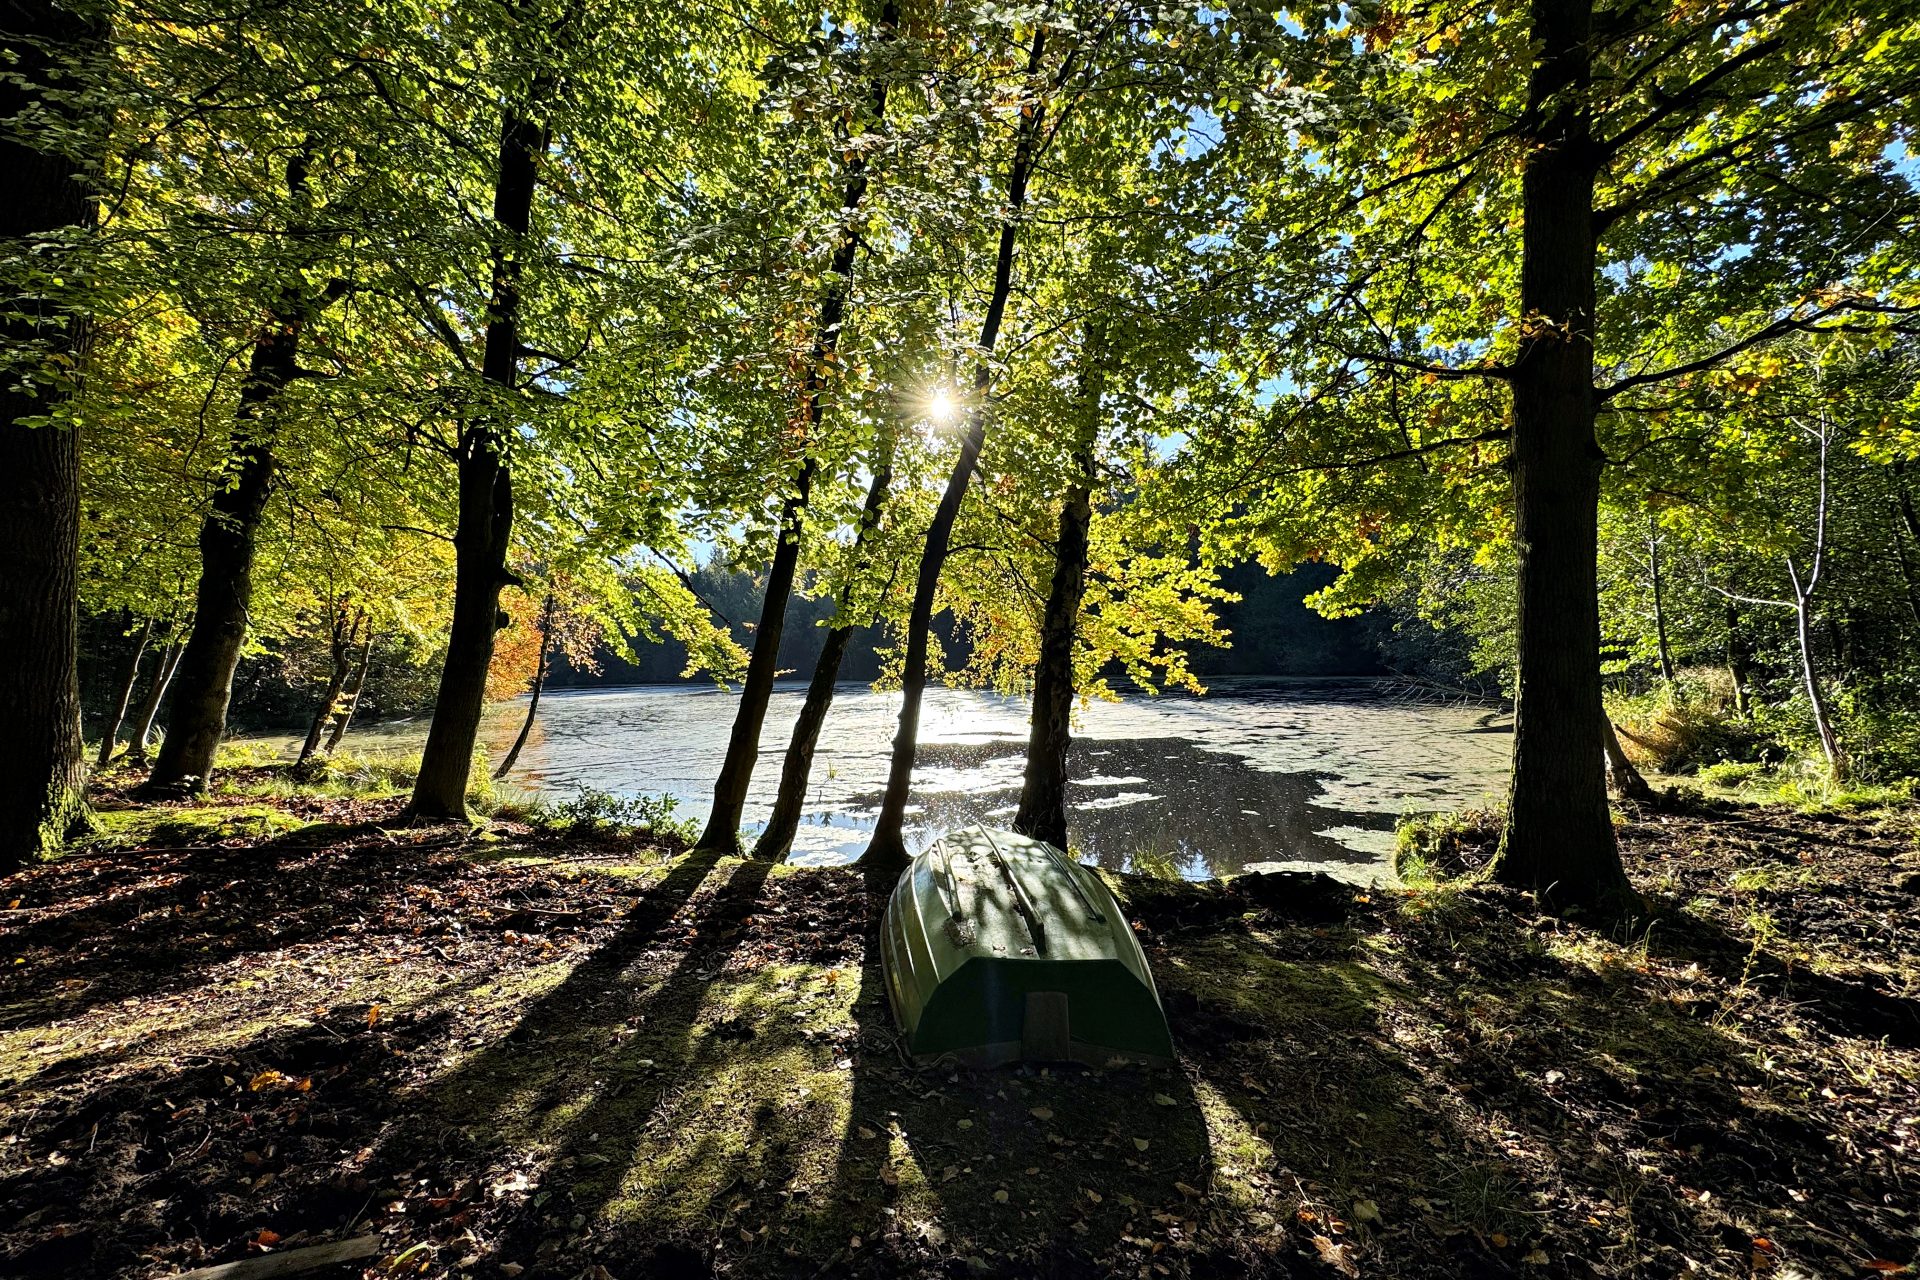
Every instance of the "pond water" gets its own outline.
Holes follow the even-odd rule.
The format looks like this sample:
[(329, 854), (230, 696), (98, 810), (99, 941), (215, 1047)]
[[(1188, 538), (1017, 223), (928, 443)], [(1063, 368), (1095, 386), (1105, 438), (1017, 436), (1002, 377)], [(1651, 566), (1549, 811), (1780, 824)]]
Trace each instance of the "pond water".
[[(1505, 787), (1511, 721), (1485, 707), (1429, 704), (1398, 697), (1374, 681), (1218, 680), (1205, 697), (1171, 696), (1092, 704), (1082, 711), (1070, 760), (1070, 838), (1083, 857), (1120, 870), (1144, 852), (1196, 879), (1255, 867), (1308, 866), (1362, 881), (1386, 876), (1394, 824), (1402, 814), (1488, 803)], [(564, 795), (589, 787), (617, 794), (670, 794), (681, 817), (704, 820), (734, 714), (736, 696), (710, 687), (647, 686), (553, 691), (544, 698), (534, 732), (510, 781), (523, 790)], [(929, 689), (909, 819), (909, 844), (916, 849), (951, 827), (978, 822), (1005, 825), (1014, 813), (1024, 762), (1028, 704), (990, 692)], [(863, 849), (878, 807), (897, 715), (898, 695), (843, 685), (822, 735), (793, 860), (804, 863), (849, 862)], [(773, 695), (747, 815), (756, 825), (770, 807), (790, 727), (804, 696), (803, 682), (781, 683)], [(498, 759), (524, 714), (524, 701), (493, 709), (482, 733)], [(364, 736), (417, 747), (425, 722), (371, 727)]]

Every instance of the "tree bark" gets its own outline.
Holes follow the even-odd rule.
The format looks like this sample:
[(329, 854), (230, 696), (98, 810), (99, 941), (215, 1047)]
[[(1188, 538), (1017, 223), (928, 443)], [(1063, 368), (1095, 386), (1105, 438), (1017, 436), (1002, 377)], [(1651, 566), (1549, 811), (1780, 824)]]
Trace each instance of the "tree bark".
[[(514, 580), (506, 566), (514, 513), (511, 472), (500, 450), (499, 406), (515, 389), (520, 353), (519, 326), (524, 242), (529, 230), (539, 160), (550, 142), (547, 128), (510, 111), (503, 120), (493, 212), (498, 231), (481, 379), (495, 389), (494, 404), (463, 429), (457, 460), (456, 582), (452, 624), (430, 731), (407, 815), (413, 821), (470, 821), (466, 798), (496, 633), (506, 619), (499, 607), (500, 590)], [(536, 82), (529, 101), (542, 101), (552, 89)]]
[(1846, 769), (1845, 757), (1833, 726), (1817, 669), (1813, 636), (1812, 592), (1817, 583), (1817, 569), (1804, 584), (1794, 561), (1789, 556), (1787, 565), (1794, 593), (1793, 605), (1796, 619), (1796, 633), (1804, 688), (1807, 695), (1818, 738), (1830, 777), (1838, 779), (1844, 776)]
[[(871, 841), (858, 862), (873, 876), (899, 872), (910, 860), (905, 846), (904, 817), (917, 750), (917, 733), (926, 680), (928, 640), (939, 577), (950, 548), (952, 530), (986, 438), (986, 396), (993, 378), (991, 358), (1010, 294), (1018, 226), (1037, 152), (1047, 104), (1042, 99), (1023, 112), (1008, 173), (1006, 211), (1000, 230), (993, 287), (982, 323), (972, 396), (961, 446), (927, 532), (907, 626), (902, 678), (902, 703), (883, 800)], [(1026, 69), (1027, 84), (1036, 83), (1045, 52), (1045, 30), (1034, 33)]]
[(554, 593), (550, 590), (545, 597), (539, 629), (540, 646), (527, 713), (516, 738), (493, 775), (496, 780), (505, 778), (512, 770), (526, 744), (535, 721), (544, 685), (549, 671), (551, 635), (556, 602)]
[(1597, 512), (1601, 455), (1596, 442), (1593, 355), (1597, 253), (1593, 190), (1600, 159), (1593, 142), (1587, 95), (1591, 78), (1592, 0), (1533, 0), (1533, 34), (1540, 51), (1530, 77), (1528, 115), (1534, 122), (1523, 174), (1522, 339), (1512, 371), (1514, 472), (1518, 554), (1517, 680), (1512, 778), (1503, 836), (1487, 874), (1502, 883), (1535, 891), (1550, 908), (1583, 907), (1611, 917), (1634, 913), (1641, 906), (1622, 869), (1607, 800), (1602, 743), (1594, 728), (1602, 718), (1597, 579)]
[[(177, 669), (178, 684), (167, 732), (145, 790), (149, 795), (204, 792), (225, 730), (234, 674), (248, 630), (257, 536), (274, 481), (275, 404), (298, 373), (298, 351), (305, 328), (325, 301), (322, 293), (302, 284), (284, 287), (254, 343), (235, 414), (232, 449), (197, 540), (202, 558), (192, 625)], [(309, 159), (303, 151), (288, 162), (285, 180), (290, 194), (299, 199), (307, 191)]]
[[(809, 501), (816, 463), (810, 455), (801, 466), (794, 491), (783, 504), (778, 543), (767, 576), (761, 611), (724, 761), (715, 784), (713, 807), (696, 848), (736, 854), (739, 850), (739, 830), (753, 771), (757, 766), (759, 742), (776, 674), (778, 650), (783, 637), (785, 616), (797, 571), (805, 508)], [(809, 416), (809, 425), (817, 425), (817, 409)]]
[(1643, 804), (1653, 804), (1658, 797), (1625, 753), (1610, 717), (1602, 715), (1602, 741), (1605, 757), (1608, 780), (1614, 791), (1624, 799)]
[(1072, 482), (1061, 507), (1053, 572), (1045, 608), (1037, 662), (1027, 758), (1014, 830), (1063, 849), (1067, 848), (1066, 780), (1075, 689), (1074, 662), (1079, 616), (1085, 592), (1097, 440), (1104, 383), (1100, 338), (1090, 333), (1081, 388), (1082, 416), (1072, 450)]
[[(56, 410), (66, 392), (40, 370), (14, 368), (0, 379), (0, 656), (0, 701), (8, 720), (0, 739), (0, 874), (46, 856), (88, 817), (76, 669), (79, 482), (77, 429), (58, 423), (33, 424)], [(0, 244), (8, 255), (26, 253), (29, 240), (92, 222), (79, 163), (71, 156), (37, 148), (10, 128), (24, 116), (27, 131), (41, 111), (63, 127), (75, 125), (71, 108), (44, 95), (56, 59), (88, 50), (102, 34), (90, 22), (46, 0), (15, 0), (0, 15), (10, 62), (0, 84), (0, 172), (6, 175), (7, 194), (0, 202)], [(86, 321), (42, 297), (9, 289), (0, 299), (0, 341), (12, 352), (42, 347), (78, 367), (86, 351)]]
[(155, 625), (150, 617), (145, 622), (137, 637), (126, 666), (125, 676), (119, 685), (115, 702), (103, 726), (96, 766), (104, 769), (111, 761), (117, 736), (137, 683), (141, 664)]
[[(815, 667), (801, 712), (796, 720), (784, 761), (778, 792), (772, 812), (754, 850), (754, 857), (775, 860), (785, 858), (798, 827), (819, 734), (833, 700), (841, 667), (855, 628), (844, 620), (829, 631)], [(886, 503), (892, 475), (892, 450), (890, 440), (876, 461), (851, 554), (852, 567), (840, 604), (843, 615), (849, 607), (853, 584), (864, 567), (862, 552), (865, 542), (878, 525)]]
[(336, 609), (329, 636), (329, 678), (327, 687), (296, 760), (296, 767), (306, 763), (317, 751), (328, 723), (338, 715), (340, 701), (350, 674), (352, 648), (359, 629), (362, 613), (356, 610), (350, 619), (342, 604)]
[(1660, 559), (1658, 530), (1656, 525), (1650, 531), (1648, 542), (1650, 575), (1658, 659), (1663, 679), (1670, 685), (1676, 681), (1676, 670), (1670, 648), (1663, 601), (1663, 582)]
[[(739, 833), (777, 667), (778, 653), (798, 565), (806, 509), (818, 464), (810, 452), (802, 461), (793, 492), (783, 505), (778, 542), (769, 570), (753, 647), (723, 764), (715, 784), (713, 808), (696, 848), (732, 853), (739, 851)], [(831, 281), (822, 300), (799, 416), (803, 448), (811, 450), (824, 415), (828, 366), (836, 354), (860, 241), (855, 216), (869, 184), (865, 151), (856, 149), (848, 160), (841, 204), (842, 228), (829, 269)], [(886, 79), (876, 75), (869, 90), (871, 117), (877, 127), (884, 119), (887, 95)], [(898, 18), (897, 7), (890, 1), (881, 15), (879, 39), (888, 39)]]
[(128, 758), (130, 763), (145, 765), (155, 719), (179, 662), (182, 649), (178, 636), (171, 633), (160, 655), (151, 683), (136, 710), (129, 736)]
[(354, 717), (365, 689), (372, 653), (376, 638), (370, 622), (367, 638), (362, 647), (360, 660), (351, 690), (335, 718), (323, 748), (324, 753), (330, 755), (338, 746)]
[[(1911, 617), (1916, 624), (1920, 624), (1920, 581), (1916, 578), (1899, 525), (1895, 523), (1889, 530), (1890, 536), (1889, 540), (1895, 552), (1897, 566)], [(1901, 515), (1897, 498), (1893, 509), (1896, 519)]]

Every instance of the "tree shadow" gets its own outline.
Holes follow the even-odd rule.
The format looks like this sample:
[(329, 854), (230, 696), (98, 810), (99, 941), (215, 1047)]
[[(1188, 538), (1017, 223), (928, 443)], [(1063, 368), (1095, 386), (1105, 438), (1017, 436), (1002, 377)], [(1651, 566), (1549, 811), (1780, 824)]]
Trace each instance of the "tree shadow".
[(302, 1232), (329, 1239), (366, 1210), (372, 1193), (347, 1153), (392, 1114), (397, 1104), (391, 1077), (407, 1054), (448, 1037), (459, 1016), (457, 995), (373, 1021), (362, 1006), (338, 1009), (321, 1018), (289, 1020), (245, 1039), (125, 1069), (116, 1055), (82, 1055), (56, 1063), (48, 1073), (64, 1083), (39, 1091), (32, 1111), (8, 1124), (10, 1139), (39, 1156), (0, 1175), (0, 1220), (10, 1221), (1, 1272), (12, 1275), (150, 1275), (161, 1256), (177, 1267), (222, 1260), (266, 1227), (297, 1242)]
[(201, 983), (209, 970), (236, 958), (330, 940), (349, 928), (364, 931), (405, 896), (457, 893), (463, 883), (494, 874), (448, 852), (471, 844), (470, 837), (400, 842), (372, 822), (354, 824), (317, 823), (273, 838), (244, 844), (156, 850), (64, 860), (14, 876), (7, 886), (33, 918), (8, 930), (9, 949), (22, 960), (0, 974), (0, 1030), (29, 1027), (85, 1013), (107, 1003), (183, 992)]
[(1740, 937), (1713, 921), (1670, 905), (1643, 935), (1643, 944), (1650, 953), (1672, 960), (1691, 962), (1731, 985), (1745, 987), (1766, 998), (1791, 1002), (1835, 1035), (1887, 1043), (1901, 1049), (1920, 1049), (1920, 1000), (1786, 961), (1766, 948), (1764, 936)]
[[(773, 864), (692, 853), (645, 894), (627, 922), (594, 953), (522, 1006), (513, 1027), (428, 1084), (413, 1101), (413, 1116), (376, 1163), (392, 1174), (404, 1168), (476, 1167), (502, 1154), (520, 1161), (521, 1211), (507, 1218), (500, 1240), (501, 1255), (544, 1266), (558, 1253), (583, 1250), (605, 1223), (641, 1212), (650, 1192), (668, 1184), (684, 1202), (687, 1180), (725, 1163), (724, 1155), (702, 1148), (699, 1134), (687, 1152), (661, 1137), (682, 1095), (711, 1076), (721, 1044), (754, 1035), (751, 1017), (714, 1015), (707, 1005), (758, 905)], [(640, 1260), (659, 1274), (700, 1270), (699, 1249), (666, 1232), (638, 1250)]]
[(1363, 1272), (1583, 1275), (1632, 1269), (1675, 1275), (1694, 1265), (1728, 1275), (1795, 1259), (1824, 1273), (1868, 1257), (1904, 1258), (1911, 1247), (1897, 1205), (1903, 1176), (1895, 1164), (1846, 1158), (1862, 1137), (1810, 1096), (1795, 1072), (1728, 1034), (1711, 1008), (1678, 999), (1659, 972), (1618, 960), (1622, 952), (1557, 922), (1516, 918), (1510, 895), (1472, 893), (1424, 916), (1381, 915), (1325, 930), (1255, 928), (1259, 962), (1238, 990), (1215, 979), (1240, 948), (1198, 940), (1175, 943), (1169, 986), (1197, 1002), (1181, 1031), (1190, 1051), (1203, 1043), (1201, 1075), (1267, 1143), (1282, 1204), (1292, 1180), (1297, 1213), (1344, 1220)]

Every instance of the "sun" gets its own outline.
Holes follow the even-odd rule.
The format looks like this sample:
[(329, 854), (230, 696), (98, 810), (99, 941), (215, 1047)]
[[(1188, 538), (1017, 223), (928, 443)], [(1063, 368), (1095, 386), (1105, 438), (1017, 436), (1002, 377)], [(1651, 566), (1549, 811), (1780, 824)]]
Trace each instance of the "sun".
[(952, 394), (947, 389), (939, 389), (934, 392), (929, 399), (927, 406), (928, 417), (936, 425), (945, 425), (950, 423), (956, 418), (958, 407)]

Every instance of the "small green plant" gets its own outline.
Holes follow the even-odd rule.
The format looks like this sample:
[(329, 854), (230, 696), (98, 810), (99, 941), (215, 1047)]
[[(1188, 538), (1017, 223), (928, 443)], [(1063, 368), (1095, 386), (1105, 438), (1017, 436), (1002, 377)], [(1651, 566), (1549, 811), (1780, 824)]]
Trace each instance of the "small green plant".
[(1714, 785), (1733, 788), (1754, 780), (1764, 772), (1765, 766), (1757, 762), (1723, 761), (1702, 767), (1697, 774), (1701, 781)]
[(1476, 809), (1457, 812), (1406, 816), (1396, 828), (1393, 863), (1396, 874), (1410, 884), (1429, 883), (1442, 878), (1471, 874), (1485, 866), (1497, 846), (1503, 821), (1501, 812), (1493, 809)]
[(517, 807), (514, 815), (534, 826), (571, 835), (638, 834), (672, 837), (690, 844), (697, 835), (694, 822), (674, 817), (679, 801), (671, 795), (621, 796), (587, 786), (574, 795), (560, 801), (542, 797)]
[(1128, 869), (1135, 874), (1162, 881), (1177, 881), (1181, 878), (1176, 854), (1170, 849), (1144, 847), (1131, 852)]

